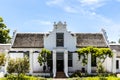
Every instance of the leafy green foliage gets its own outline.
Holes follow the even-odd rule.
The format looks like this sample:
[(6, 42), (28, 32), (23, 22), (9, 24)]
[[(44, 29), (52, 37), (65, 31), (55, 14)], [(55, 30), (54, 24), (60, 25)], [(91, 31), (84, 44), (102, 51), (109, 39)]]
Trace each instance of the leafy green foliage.
[(81, 58), (81, 56), (82, 58), (83, 56), (82, 61), (84, 67), (87, 63), (88, 59), (88, 54), (90, 54), (94, 56), (98, 59), (97, 62), (98, 60), (97, 65), (97, 71), (100, 72), (104, 72), (104, 66), (103, 68), (102, 64), (105, 60), (107, 57), (111, 57), (109, 58), (113, 57), (113, 54), (110, 48), (99, 48), (88, 46), (90, 47), (82, 48), (77, 50), (79, 61)]
[(39, 54), (38, 59), (38, 61), (40, 65), (44, 64), (44, 66), (46, 61), (47, 63), (47, 60), (51, 54), (52, 53), (48, 50), (44, 48), (43, 48)]
[(10, 30), (6, 28), (8, 27), (3, 23), (3, 20), (0, 16), (0, 43), (6, 43), (10, 42), (11, 37), (9, 35)]
[(7, 69), (8, 73), (18, 73), (18, 75), (21, 73), (25, 73), (29, 71), (29, 59), (26, 57), (22, 58), (10, 59), (8, 62), (8, 64)]
[(102, 75), (105, 71), (104, 67), (103, 67), (101, 62), (99, 60), (97, 63), (97, 68), (96, 72), (99, 74), (101, 74), (102, 72)]
[(5, 63), (6, 58), (5, 60), (5, 54), (4, 53), (0, 53), (0, 65), (4, 65)]
[(82, 64), (85, 66), (87, 64), (88, 54), (91, 54), (92, 52), (92, 55), (96, 55), (95, 54), (98, 50), (98, 48), (96, 48), (89, 46), (89, 47), (78, 49), (77, 51), (79, 59), (80, 61), (81, 57), (83, 57), (82, 60)]

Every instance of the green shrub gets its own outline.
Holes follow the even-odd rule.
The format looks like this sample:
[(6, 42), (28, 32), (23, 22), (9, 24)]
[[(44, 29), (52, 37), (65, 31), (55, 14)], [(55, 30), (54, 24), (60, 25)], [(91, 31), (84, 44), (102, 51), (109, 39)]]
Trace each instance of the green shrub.
[(82, 77), (82, 75), (81, 71), (77, 71), (70, 76), (71, 77)]
[(19, 77), (16, 75), (11, 74), (9, 75), (8, 75), (6, 79), (9, 80), (48, 80), (44, 78), (40, 78), (32, 76), (28, 76), (21, 74), (20, 73)]
[(20, 73), (24, 73), (29, 72), (29, 60), (27, 56), (26, 56), (23, 58), (10, 59), (8, 62), (7, 71), (9, 73), (18, 73), (19, 76)]

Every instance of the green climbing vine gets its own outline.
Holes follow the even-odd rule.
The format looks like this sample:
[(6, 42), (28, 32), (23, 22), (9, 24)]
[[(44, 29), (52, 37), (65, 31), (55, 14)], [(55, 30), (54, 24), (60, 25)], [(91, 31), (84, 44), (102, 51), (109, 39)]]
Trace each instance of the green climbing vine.
[[(79, 60), (82, 60), (83, 67), (84, 66), (87, 64), (88, 60), (88, 54), (92, 54), (91, 55), (96, 57), (97, 59), (97, 72), (100, 73), (98, 72), (104, 72), (104, 71), (102, 64), (108, 56), (110, 59), (113, 55), (113, 54), (110, 48), (98, 48), (90, 46), (89, 47), (81, 48), (77, 50)], [(102, 71), (102, 70), (103, 70), (103, 71)]]

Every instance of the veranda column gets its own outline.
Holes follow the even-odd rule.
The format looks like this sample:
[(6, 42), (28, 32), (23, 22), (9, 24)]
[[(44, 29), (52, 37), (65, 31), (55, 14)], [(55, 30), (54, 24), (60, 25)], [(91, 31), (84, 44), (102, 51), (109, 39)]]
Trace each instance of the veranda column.
[(53, 77), (56, 77), (56, 52), (57, 51), (53, 50)]
[(112, 73), (116, 73), (116, 50), (113, 50), (113, 54), (112, 63)]
[(66, 77), (70, 77), (68, 75), (68, 51), (66, 49), (64, 52), (64, 70)]
[(29, 61), (30, 59), (30, 72), (28, 73), (32, 74), (33, 72), (33, 51), (31, 50), (29, 54), (30, 54)]
[(87, 73), (90, 74), (91, 74), (91, 54), (89, 52), (88, 56), (88, 60), (87, 67)]

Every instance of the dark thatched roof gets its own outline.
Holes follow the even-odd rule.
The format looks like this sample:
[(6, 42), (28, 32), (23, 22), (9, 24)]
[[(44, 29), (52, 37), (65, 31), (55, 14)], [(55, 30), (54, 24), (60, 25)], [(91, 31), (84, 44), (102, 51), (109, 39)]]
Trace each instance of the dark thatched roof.
[(110, 44), (110, 48), (113, 50), (117, 50), (116, 51), (120, 52), (120, 45), (114, 44)]
[(12, 48), (40, 48), (44, 47), (44, 42), (43, 38), (44, 34), (38, 33), (17, 33), (15, 39), (13, 43)]
[(120, 58), (120, 44), (110, 44), (110, 47), (111, 49), (116, 51), (116, 54), (117, 58)]
[[(38, 33), (17, 33), (15, 39), (13, 43), (12, 48), (43, 48), (44, 46), (44, 34)], [(76, 33), (77, 42), (76, 43), (76, 47), (85, 47), (89, 46), (100, 47), (108, 47), (107, 43), (106, 42), (102, 33)]]
[(77, 43), (76, 47), (85, 47), (89, 46), (100, 47), (108, 47), (108, 46), (102, 33), (76, 33), (77, 39)]

